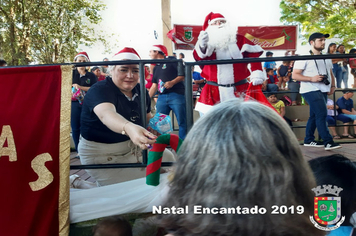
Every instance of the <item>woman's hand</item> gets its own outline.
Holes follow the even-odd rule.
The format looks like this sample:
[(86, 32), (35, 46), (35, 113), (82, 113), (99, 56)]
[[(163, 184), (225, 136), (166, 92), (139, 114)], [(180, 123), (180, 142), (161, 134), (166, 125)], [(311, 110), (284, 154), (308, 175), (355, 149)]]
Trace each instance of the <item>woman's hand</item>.
[(156, 141), (157, 136), (156, 136), (149, 131), (140, 126), (130, 122), (131, 123), (127, 123), (125, 130), (127, 134), (130, 138), (133, 143), (138, 146), (142, 149), (146, 149), (151, 145), (155, 143)]
[(159, 132), (153, 129), (149, 126), (148, 128), (147, 126), (147, 130), (153, 134), (154, 135), (158, 137), (161, 135)]
[(80, 89), (80, 85), (76, 84), (72, 84), (72, 88), (73, 86), (76, 90)]

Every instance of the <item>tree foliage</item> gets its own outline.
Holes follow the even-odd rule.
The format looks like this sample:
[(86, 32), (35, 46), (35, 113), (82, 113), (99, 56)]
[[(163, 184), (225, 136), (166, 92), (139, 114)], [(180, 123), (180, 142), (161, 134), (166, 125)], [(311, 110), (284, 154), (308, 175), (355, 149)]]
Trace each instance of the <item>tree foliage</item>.
[(281, 0), (280, 6), (282, 15), (281, 19), (284, 23), (299, 24), (301, 32), (305, 33), (306, 40), (311, 33), (316, 32), (329, 33), (331, 37), (341, 39), (340, 43), (344, 44), (346, 48), (350, 49), (355, 46), (356, 32), (356, 0)]
[(105, 37), (100, 35), (96, 30), (94, 34), (94, 26), (101, 21), (100, 11), (104, 9), (105, 5), (98, 0), (0, 0), (0, 57), (2, 57), (7, 61), (9, 65), (26, 65), (33, 62), (49, 64), (54, 63), (70, 62), (76, 53), (80, 45), (84, 45), (89, 46), (98, 41), (107, 45)]

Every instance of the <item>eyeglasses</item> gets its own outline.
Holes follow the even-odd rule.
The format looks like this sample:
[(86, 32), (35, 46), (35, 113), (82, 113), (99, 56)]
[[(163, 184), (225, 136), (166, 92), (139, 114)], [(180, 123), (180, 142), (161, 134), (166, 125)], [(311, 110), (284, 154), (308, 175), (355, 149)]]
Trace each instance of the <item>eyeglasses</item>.
[(226, 23), (226, 21), (224, 20), (217, 20), (212, 23), (210, 24), (213, 25), (221, 25)]

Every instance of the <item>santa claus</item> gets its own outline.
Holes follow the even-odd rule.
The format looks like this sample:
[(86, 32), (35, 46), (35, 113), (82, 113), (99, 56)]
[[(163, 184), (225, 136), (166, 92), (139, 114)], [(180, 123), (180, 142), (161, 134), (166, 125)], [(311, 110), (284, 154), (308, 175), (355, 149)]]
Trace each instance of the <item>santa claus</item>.
[[(255, 63), (251, 63), (250, 71), (247, 63), (224, 64), (216, 65), (203, 65), (201, 76), (208, 80), (202, 91), (198, 102), (195, 109), (205, 114), (214, 104), (245, 94), (249, 84), (248, 78), (253, 85), (257, 85), (261, 84), (267, 79), (265, 74), (262, 69), (262, 65), (259, 61)], [(219, 60), (249, 58), (257, 58), (263, 53), (263, 49), (258, 45), (256, 45), (242, 35), (239, 35), (236, 30), (228, 23), (223, 15), (211, 12), (205, 19), (203, 27), (203, 31), (201, 31), (196, 45), (193, 54), (196, 61), (209, 60)]]

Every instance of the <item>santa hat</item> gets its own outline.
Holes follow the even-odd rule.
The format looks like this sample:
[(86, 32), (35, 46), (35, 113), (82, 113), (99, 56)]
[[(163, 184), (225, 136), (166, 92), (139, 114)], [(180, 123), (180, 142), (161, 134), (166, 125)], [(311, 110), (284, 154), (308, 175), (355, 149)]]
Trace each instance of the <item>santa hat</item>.
[(74, 57), (74, 60), (75, 62), (78, 57), (84, 57), (88, 63), (90, 60), (88, 54), (85, 52), (80, 52)]
[(141, 59), (139, 55), (135, 50), (135, 49), (128, 47), (126, 47), (120, 51), (113, 56), (112, 60), (139, 60)]
[(168, 53), (167, 48), (163, 45), (153, 45), (153, 48), (152, 46), (151, 50), (163, 52), (167, 57)]
[(219, 13), (215, 13), (211, 12), (206, 16), (203, 27), (203, 31), (205, 31), (208, 27), (210, 25), (216, 21), (219, 20), (226, 20), (224, 16)]

